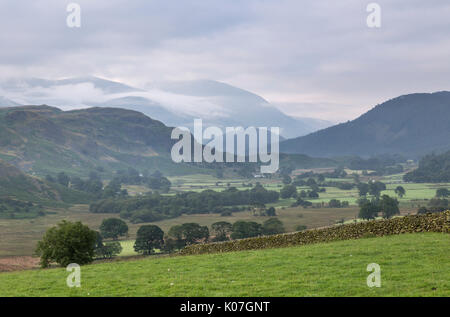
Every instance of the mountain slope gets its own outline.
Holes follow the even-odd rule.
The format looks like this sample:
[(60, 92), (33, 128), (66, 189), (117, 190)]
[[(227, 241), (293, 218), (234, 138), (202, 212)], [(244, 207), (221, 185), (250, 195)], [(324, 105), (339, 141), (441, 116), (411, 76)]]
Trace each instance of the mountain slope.
[(314, 156), (371, 155), (399, 153), (413, 157), (417, 157), (433, 151), (442, 151), (450, 148), (450, 126), (449, 122), (450, 114), (450, 92), (438, 92), (430, 94), (410, 94), (393, 99), (379, 105), (355, 120), (341, 124), (301, 137), (282, 142), (280, 146), (281, 151), (285, 153), (301, 153)]
[(127, 109), (136, 111), (141, 112), (146, 115), (150, 117), (160, 121), (169, 126), (186, 126), (186, 123), (192, 124), (194, 118), (191, 116), (173, 112), (168, 109), (160, 104), (144, 97), (132, 96), (123, 97), (111, 99), (104, 102), (96, 103), (90, 103), (91, 106), (98, 107), (109, 107)]
[(62, 171), (71, 174), (85, 176), (93, 169), (101, 168), (111, 171), (132, 167), (150, 171), (159, 170), (171, 173), (177, 173), (185, 167), (170, 160), (170, 149), (175, 141), (170, 139), (171, 129), (160, 122), (134, 111), (114, 108), (94, 108), (70, 111), (62, 111), (56, 108), (45, 106), (29, 106), (0, 109), (0, 157), (28, 172), (34, 172), (41, 175), (52, 174)]
[[(296, 118), (286, 115), (263, 98), (251, 92), (220, 82), (209, 80), (195, 80), (191, 81), (171, 82), (162, 84), (157, 88), (178, 95), (200, 98), (213, 105), (216, 105), (218, 110), (214, 109), (216, 112), (215, 116), (210, 116), (206, 108), (203, 116), (206, 125), (212, 125), (222, 127), (231, 126), (240, 126), (247, 127), (251, 126), (260, 127), (280, 127), (280, 132), (283, 137), (293, 137), (307, 134), (318, 129), (323, 126), (324, 122), (322, 121), (309, 118)], [(197, 118), (203, 118), (200, 114)]]
[(331, 124), (320, 120), (309, 118), (295, 118), (285, 114), (260, 96), (240, 88), (212, 80), (199, 80), (158, 83), (146, 90), (136, 88), (117, 82), (90, 76), (55, 80), (51, 80), (35, 78), (10, 79), (0, 83), (0, 95), (23, 104), (43, 104), (60, 107), (64, 109), (77, 109), (89, 107), (116, 107), (139, 111), (170, 126), (192, 126), (194, 118), (201, 118), (206, 126), (232, 127), (239, 126), (247, 127), (252, 126), (280, 127), (281, 135), (290, 138), (308, 134)]
[(67, 188), (55, 183), (50, 183), (40, 179), (26, 175), (17, 168), (1, 160), (0, 161), (0, 200), (11, 199), (22, 201), (39, 203), (47, 205), (48, 204), (54, 205), (58, 203), (83, 203), (90, 202), (88, 201), (93, 198), (87, 193), (81, 192)]

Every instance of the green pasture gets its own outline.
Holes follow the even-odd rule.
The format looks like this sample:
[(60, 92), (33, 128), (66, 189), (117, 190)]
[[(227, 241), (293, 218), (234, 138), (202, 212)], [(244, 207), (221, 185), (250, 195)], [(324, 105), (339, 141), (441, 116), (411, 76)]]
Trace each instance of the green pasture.
[[(362, 239), (286, 248), (193, 256), (163, 257), (149, 257), (141, 260), (119, 261), (89, 265), (81, 267), (81, 288), (69, 288), (65, 282), (69, 273), (63, 268), (40, 270), (33, 270), (9, 273), (0, 273), (0, 296), (77, 296), (92, 297), (115, 296), (180, 296), (184, 297), (203, 296), (234, 296), (238, 297), (257, 296), (265, 297), (272, 296), (362, 296), (366, 297), (417, 296), (450, 296), (450, 261), (449, 255), (450, 235), (442, 233), (425, 233)], [(369, 274), (366, 267), (373, 262), (380, 266), (381, 287), (369, 287), (366, 282)]]

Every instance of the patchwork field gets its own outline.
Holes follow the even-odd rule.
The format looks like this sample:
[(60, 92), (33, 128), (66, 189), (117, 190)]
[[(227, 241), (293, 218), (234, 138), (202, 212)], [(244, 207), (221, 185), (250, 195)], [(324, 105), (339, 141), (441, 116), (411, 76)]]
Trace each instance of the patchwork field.
[[(42, 237), (46, 230), (62, 220), (75, 221), (80, 221), (97, 231), (103, 219), (118, 216), (113, 214), (95, 214), (88, 212), (88, 205), (79, 205), (68, 209), (55, 210), (55, 214), (30, 220), (22, 220), (0, 219), (0, 257), (15, 256), (28, 256), (33, 254), (36, 244)], [(342, 219), (349, 220), (354, 218), (357, 214), (357, 208), (353, 207), (340, 209), (331, 209), (327, 208), (319, 209), (304, 209), (299, 207), (295, 208), (277, 209), (278, 218), (283, 222), (287, 231), (294, 231), (298, 225), (305, 225), (309, 228), (321, 227), (331, 225), (337, 221)], [(261, 223), (269, 218), (256, 216), (248, 211), (233, 213), (233, 216), (227, 217), (222, 217), (217, 214), (204, 214), (184, 215), (180, 217), (152, 223), (161, 227), (163, 231), (167, 232), (172, 226), (189, 222), (194, 222), (204, 225), (211, 226), (212, 223), (220, 221), (227, 221), (232, 223), (238, 220), (249, 220)], [(124, 240), (133, 240), (138, 229), (142, 224), (137, 224), (127, 223), (129, 227), (129, 237)], [(132, 250), (132, 246), (125, 245), (122, 255), (129, 255), (130, 252), (125, 250)]]
[[(387, 190), (380, 193), (397, 197), (403, 207), (417, 208), (417, 206), (434, 197), (438, 188), (450, 188), (450, 183), (443, 183), (439, 184), (433, 183), (404, 183), (402, 179), (404, 173), (375, 178), (386, 184)], [(188, 176), (175, 177), (169, 178), (173, 185), (172, 189), (175, 191), (202, 191), (208, 189), (219, 191), (225, 190), (228, 186), (232, 186), (242, 190), (249, 189), (242, 184), (244, 184), (260, 182), (266, 189), (271, 190), (280, 191), (283, 186), (279, 179), (257, 179), (247, 180), (225, 179), (218, 179), (210, 175), (186, 175)], [(357, 189), (349, 190), (344, 190), (334, 187), (327, 187), (325, 193), (320, 193), (320, 198), (316, 199), (308, 199), (315, 203), (326, 203), (333, 199), (338, 199), (342, 201), (347, 201), (351, 204), (355, 205), (359, 197)], [(406, 190), (406, 195), (400, 199), (395, 193), (395, 188), (400, 185)], [(327, 178), (326, 181), (341, 182), (354, 182), (353, 178)], [(281, 200), (277, 203), (269, 206), (289, 206), (294, 200)], [(304, 187), (297, 187), (298, 191), (311, 189), (306, 186)], [(323, 169), (312, 169), (316, 172), (319, 172)], [(131, 191), (136, 193), (136, 189), (132, 187)], [(362, 179), (363, 182), (369, 179)], [(144, 189), (140, 188), (141, 192)]]
[[(69, 208), (46, 208), (51, 214), (33, 219), (0, 219), (0, 257), (19, 256), (29, 256), (33, 254), (36, 243), (42, 236), (47, 229), (62, 220), (80, 221), (97, 230), (103, 219), (118, 216), (113, 214), (90, 214), (87, 205), (75, 205)], [(332, 225), (337, 221), (352, 221), (357, 217), (358, 211), (356, 204), (358, 193), (356, 189), (350, 190), (342, 190), (335, 187), (327, 187), (325, 193), (320, 193), (320, 199), (308, 199), (314, 203), (326, 203), (333, 199), (347, 201), (352, 205), (348, 208), (337, 209), (323, 208), (305, 209), (301, 207), (289, 208), (295, 199), (281, 199), (276, 203), (266, 205), (276, 207), (277, 216), (283, 222), (287, 232), (295, 231), (298, 225), (305, 225), (309, 228), (314, 228)], [(208, 189), (221, 191), (232, 185), (240, 190), (249, 189), (243, 185), (260, 182), (266, 189), (280, 191), (283, 183), (278, 179), (219, 179), (210, 175), (197, 174), (177, 177), (169, 177), (172, 184), (171, 194), (182, 191), (200, 191)], [(434, 197), (437, 189), (443, 187), (450, 188), (450, 184), (424, 184), (402, 183), (402, 174), (385, 177), (379, 179), (387, 184), (387, 190), (381, 193), (396, 196), (394, 190), (399, 184), (406, 189), (406, 196), (399, 198), (401, 214), (416, 213), (419, 206), (426, 206), (428, 200)], [(268, 218), (255, 216), (249, 211), (243, 212), (236, 212), (230, 217), (222, 217), (217, 214), (204, 214), (184, 215), (178, 218), (161, 221), (155, 223), (167, 232), (171, 226), (188, 222), (194, 222), (209, 226), (216, 221), (227, 221), (232, 223), (238, 220), (249, 220), (261, 223)], [(131, 195), (137, 195), (150, 191), (146, 186), (125, 186)], [(130, 236), (125, 240), (133, 240), (137, 230), (142, 224), (134, 224), (128, 223), (130, 230)], [(123, 255), (133, 254), (132, 245), (124, 247)], [(352, 182), (351, 178), (343, 179), (327, 179), (327, 181), (339, 181)], [(298, 191), (307, 190), (309, 187), (298, 187)]]
[[(150, 257), (140, 260), (124, 261), (96, 264), (82, 267), (81, 288), (67, 288), (66, 283), (67, 273), (65, 269), (36, 270), (8, 273), (0, 273), (0, 296), (184, 296), (444, 296), (450, 296), (450, 260), (448, 256), (450, 249), (450, 235), (437, 233), (425, 233), (362, 239), (279, 249), (272, 249), (197, 256), (159, 257)], [(366, 269), (369, 263), (378, 263), (381, 268), (381, 287), (369, 288), (366, 283), (369, 273)]]

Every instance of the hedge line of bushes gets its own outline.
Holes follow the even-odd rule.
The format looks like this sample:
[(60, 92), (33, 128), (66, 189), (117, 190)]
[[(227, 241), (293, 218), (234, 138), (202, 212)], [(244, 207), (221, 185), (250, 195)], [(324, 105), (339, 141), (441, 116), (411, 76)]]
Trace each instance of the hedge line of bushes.
[(385, 220), (378, 220), (349, 224), (326, 228), (281, 235), (265, 236), (219, 243), (190, 245), (179, 252), (184, 255), (230, 252), (236, 251), (286, 247), (317, 243), (354, 239), (369, 237), (376, 237), (406, 233), (427, 232), (443, 232), (450, 233), (450, 211), (445, 212), (421, 215), (413, 215)]

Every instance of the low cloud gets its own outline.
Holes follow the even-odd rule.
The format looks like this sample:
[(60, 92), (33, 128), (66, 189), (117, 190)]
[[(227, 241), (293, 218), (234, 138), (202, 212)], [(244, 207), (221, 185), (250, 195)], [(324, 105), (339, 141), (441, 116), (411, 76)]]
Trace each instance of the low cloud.
[[(366, 24), (366, 3), (358, 0), (338, 1), (302, 1), (294, 0), (264, 1), (250, 0), (246, 1), (198, 0), (174, 1), (77, 0), (82, 9), (82, 28), (70, 30), (65, 24), (66, 14), (65, 2), (48, 0), (0, 2), (0, 72), (4, 78), (19, 76), (53, 78), (94, 75), (125, 82), (140, 87), (148, 87), (151, 83), (166, 80), (214, 79), (255, 92), (280, 107), (284, 111), (301, 117), (307, 114), (351, 119), (371, 107), (387, 99), (406, 93), (448, 90), (450, 39), (448, 35), (450, 28), (450, 3), (446, 0), (425, 1), (419, 0), (377, 1), (382, 9), (382, 28), (370, 30)], [(208, 100), (170, 95), (166, 92), (148, 89), (147, 93), (154, 99), (172, 105), (174, 109), (194, 111), (207, 108), (214, 117), (223, 112)], [(63, 94), (75, 103), (82, 105), (85, 97), (96, 100), (104, 97), (91, 86), (61, 87), (57, 91), (48, 92), (57, 98)], [(321, 111), (311, 112), (303, 104), (314, 104)]]

